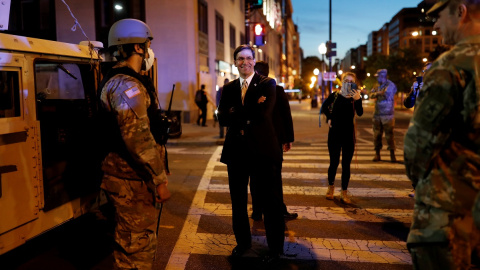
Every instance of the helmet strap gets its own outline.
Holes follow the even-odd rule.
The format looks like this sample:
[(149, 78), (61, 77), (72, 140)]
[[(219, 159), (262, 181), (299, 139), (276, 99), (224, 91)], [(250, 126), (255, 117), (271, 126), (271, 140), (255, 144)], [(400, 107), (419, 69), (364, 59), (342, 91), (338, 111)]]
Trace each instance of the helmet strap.
[(117, 49), (119, 56), (120, 56), (124, 59), (128, 58), (127, 57), (127, 53), (124, 50), (122, 45), (119, 45), (117, 46), (118, 50)]

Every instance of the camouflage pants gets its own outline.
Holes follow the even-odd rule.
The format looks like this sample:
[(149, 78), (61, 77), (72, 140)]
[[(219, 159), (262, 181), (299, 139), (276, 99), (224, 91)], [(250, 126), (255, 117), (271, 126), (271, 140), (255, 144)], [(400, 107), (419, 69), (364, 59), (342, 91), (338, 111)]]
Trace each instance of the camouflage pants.
[(157, 211), (153, 203), (153, 194), (147, 189), (147, 185), (142, 181), (136, 181), (121, 179), (108, 175), (104, 175), (102, 182), (101, 187), (106, 193), (115, 208), (115, 214), (116, 224), (114, 236), (117, 245), (114, 251), (115, 269), (128, 269), (151, 270), (153, 265), (157, 241), (155, 233), (157, 218)]
[(394, 131), (393, 133), (395, 122), (394, 115), (390, 116), (374, 116), (372, 120), (373, 124), (374, 142), (374, 150), (381, 150), (383, 146), (382, 142), (382, 138), (384, 131), (387, 142), (389, 150), (395, 150)]
[(453, 261), (453, 257), (448, 247), (448, 244), (440, 244), (436, 245), (431, 243), (430, 245), (420, 246), (414, 247), (409, 249), (412, 258), (413, 270), (432, 269), (456, 269)]
[(412, 258), (413, 270), (434, 269), (457, 270), (476, 269), (480, 269), (479, 260), (480, 258), (477, 250), (469, 250), (474, 252), (473, 253), (465, 252), (457, 256), (453, 256), (451, 247), (449, 247), (447, 243), (441, 243), (433, 244), (434, 243), (413, 247), (409, 249)]

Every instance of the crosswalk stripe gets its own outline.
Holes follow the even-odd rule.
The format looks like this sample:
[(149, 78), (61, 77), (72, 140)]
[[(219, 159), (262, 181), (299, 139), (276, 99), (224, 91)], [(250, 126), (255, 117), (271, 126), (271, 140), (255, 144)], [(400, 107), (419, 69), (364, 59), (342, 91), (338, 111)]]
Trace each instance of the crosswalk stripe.
[[(290, 259), (315, 260), (369, 263), (410, 264), (411, 264), (411, 258), (404, 242), (398, 241), (364, 240), (302, 237), (287, 236), (287, 240), (284, 245), (285, 255), (281, 258)], [(192, 232), (180, 235), (182, 246), (178, 248), (188, 250), (193, 254), (198, 254), (228, 256), (236, 244), (235, 237), (232, 235), (200, 233)], [(266, 240), (264, 236), (252, 236), (252, 240), (253, 250), (266, 246)]]
[[(330, 159), (329, 155), (328, 154), (326, 155), (284, 155), (284, 160), (314, 160), (325, 161), (329, 161)], [(354, 156), (353, 159), (365, 161), (365, 160), (372, 161), (373, 157), (373, 155), (368, 155), (370, 156)]]
[[(282, 167), (284, 168), (288, 168), (311, 169), (322, 169), (327, 168), (329, 167), (329, 163), (309, 163), (303, 162), (299, 163), (293, 162), (283, 162)], [(403, 164), (395, 163), (386, 163), (373, 162), (366, 164), (367, 163), (362, 163), (361, 167), (367, 167), (370, 169), (405, 169), (405, 166)], [(225, 167), (225, 169), (227, 165), (218, 161), (215, 166), (221, 167)], [(357, 168), (355, 162), (356, 161), (353, 161), (351, 166), (352, 170)], [(341, 168), (341, 166), (338, 167)]]
[[(360, 197), (397, 198), (406, 198), (411, 190), (412, 189), (402, 189), (380, 188), (349, 188), (348, 190), (353, 196)], [(325, 196), (328, 187), (304, 186), (287, 186), (283, 185), (283, 193), (289, 195), (297, 195), (320, 196)], [(209, 192), (224, 193), (229, 193), (229, 186), (226, 184), (210, 184), (205, 190)], [(336, 191), (340, 192), (340, 188), (336, 188), (335, 192)]]
[[(408, 129), (394, 128), (394, 132), (397, 133), (405, 134), (407, 130)], [(371, 128), (364, 128), (364, 132), (365, 131), (370, 134), (373, 135), (373, 129)]]
[[(299, 215), (298, 219), (335, 221), (380, 222), (393, 222), (410, 223), (412, 219), (413, 210), (409, 209), (377, 209), (373, 208), (361, 209), (353, 208), (331, 207), (290, 206), (289, 206), (287, 211), (296, 213)], [(232, 216), (232, 211), (231, 204), (205, 203), (202, 208), (198, 208), (194, 214), (216, 216)], [(249, 204), (247, 209), (251, 209), (251, 205)]]
[[(351, 181), (380, 181), (395, 182), (404, 181), (408, 182), (410, 181), (405, 174), (352, 174), (350, 180)], [(327, 179), (327, 173), (317, 173), (295, 172), (282, 172), (282, 178), (285, 179)], [(228, 171), (214, 171), (212, 175), (214, 177), (223, 177), (228, 178)]]
[[(292, 168), (313, 169), (324, 169), (330, 167), (329, 163), (296, 163), (284, 162), (282, 165), (283, 168)], [(361, 166), (362, 168), (367, 167), (370, 169), (405, 169), (404, 165), (396, 163), (394, 164), (388, 163), (390, 164), (382, 163), (373, 163), (369, 164), (362, 164)], [(353, 162), (351, 166), (352, 169), (356, 169), (357, 165)], [(338, 167), (341, 168), (341, 166)]]
[[(297, 146), (293, 145), (291, 149), (288, 153), (298, 151), (312, 150), (310, 151), (319, 150), (323, 150), (328, 151), (328, 147), (326, 144), (323, 146)], [(356, 144), (355, 149), (360, 150), (366, 150), (364, 151), (370, 150), (370, 152), (374, 152), (374, 148), (373, 145), (357, 145)], [(402, 152), (404, 151), (400, 149), (396, 149), (396, 152)], [(384, 148), (381, 151), (389, 152), (389, 150)]]
[[(284, 156), (293, 155), (309, 155), (316, 156), (320, 154), (324, 155), (328, 155), (328, 151), (326, 149), (324, 150), (305, 150), (299, 151), (301, 150), (295, 151), (290, 151), (284, 154)], [(369, 155), (372, 159), (375, 153), (375, 152), (372, 148), (372, 150), (358, 150), (354, 153), (357, 155)], [(403, 151), (402, 153), (398, 152), (394, 153), (397, 155), (403, 155)], [(385, 151), (384, 153), (382, 152), (379, 154), (390, 154)]]
[[(192, 204), (189, 209), (184, 225), (180, 234), (181, 236), (194, 233), (196, 233), (200, 219), (199, 215), (191, 214), (199, 208), (199, 206), (204, 204), (209, 183), (217, 161), (221, 153), (223, 147), (218, 146), (212, 155), (206, 167), (206, 168), (193, 199)], [(191, 247), (185, 248), (185, 239), (180, 237), (177, 241), (165, 269), (168, 270), (184, 270), (191, 252)], [(189, 239), (186, 239), (188, 244)]]

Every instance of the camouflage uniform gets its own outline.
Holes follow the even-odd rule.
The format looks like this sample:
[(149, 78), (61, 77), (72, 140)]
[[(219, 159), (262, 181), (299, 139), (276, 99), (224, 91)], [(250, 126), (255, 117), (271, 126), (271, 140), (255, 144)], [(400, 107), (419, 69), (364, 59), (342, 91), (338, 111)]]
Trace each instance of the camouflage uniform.
[(377, 84), (371, 91), (370, 99), (376, 99), (375, 104), (375, 109), (372, 120), (373, 124), (374, 140), (374, 144), (375, 150), (381, 150), (383, 145), (382, 144), (382, 135), (385, 130), (385, 135), (388, 145), (388, 150), (395, 150), (395, 146), (394, 137), (393, 131), (395, 123), (394, 114), (394, 96), (397, 90), (395, 85), (391, 80), (386, 80), (386, 82), (381, 85)]
[(415, 111), (405, 138), (404, 150), (407, 175), (416, 186), (416, 191), (413, 221), (407, 241), (415, 269), (470, 269), (471, 259), (479, 260), (480, 245), (480, 134), (480, 36), (472, 36), (461, 41), (450, 51), (442, 55), (431, 67), (426, 74), (423, 87), (419, 94)]
[[(166, 180), (164, 148), (156, 143), (150, 129), (149, 119), (147, 115), (147, 109), (150, 105), (151, 100), (144, 86), (136, 78), (123, 74), (117, 74), (107, 81), (102, 90), (100, 99), (104, 108), (116, 117), (116, 125), (120, 144), (115, 151), (109, 153), (104, 160), (102, 166), (104, 173), (101, 188), (106, 191), (116, 210), (116, 225), (114, 238), (119, 247), (114, 251), (116, 269), (152, 269), (157, 240), (155, 235), (157, 211), (154, 204), (155, 186), (165, 182)], [(114, 68), (123, 67), (127, 65), (123, 62), (118, 64)]]

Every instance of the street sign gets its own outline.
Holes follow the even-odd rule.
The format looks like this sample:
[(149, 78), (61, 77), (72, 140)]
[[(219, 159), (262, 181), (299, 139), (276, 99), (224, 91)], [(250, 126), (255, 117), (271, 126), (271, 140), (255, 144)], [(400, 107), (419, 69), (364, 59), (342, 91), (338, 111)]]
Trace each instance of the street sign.
[(335, 81), (336, 79), (336, 72), (325, 72), (324, 75), (324, 80), (327, 81)]

